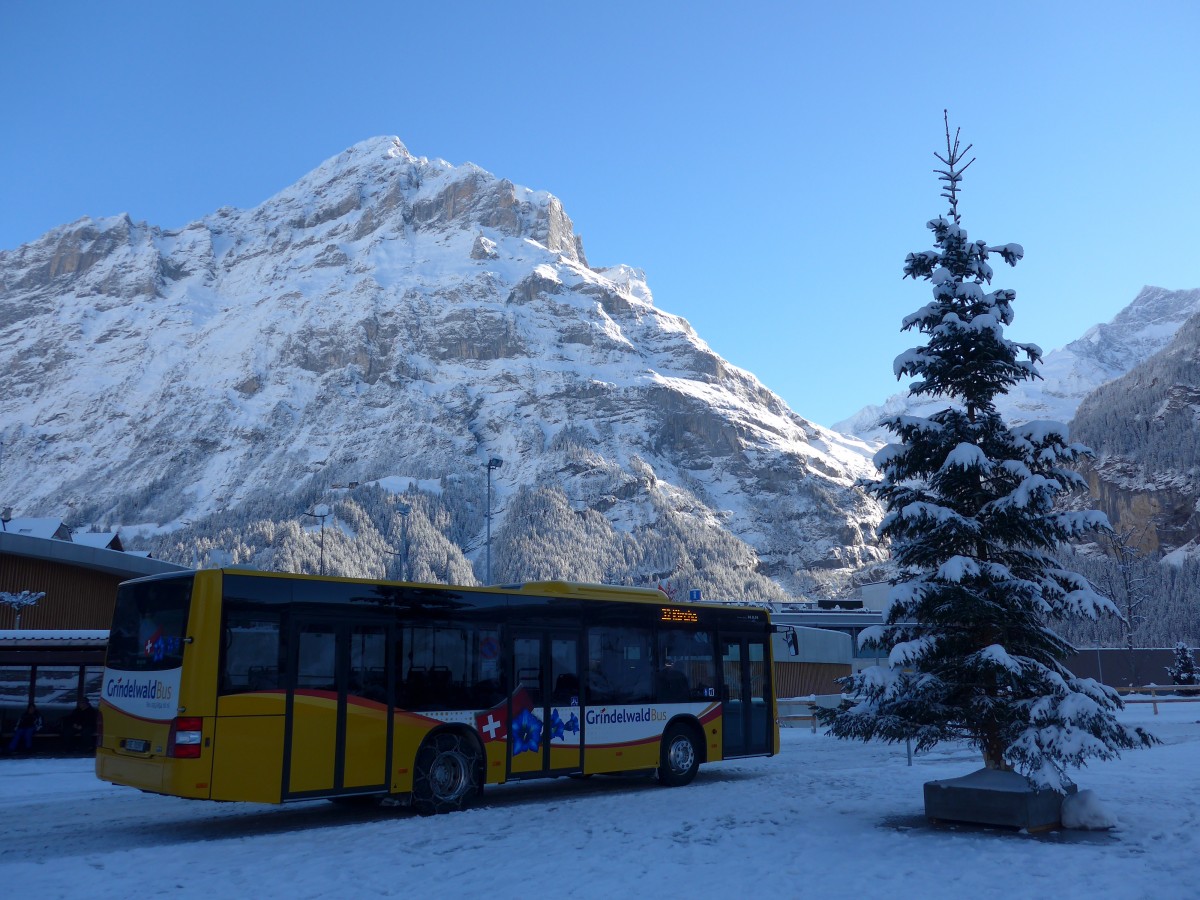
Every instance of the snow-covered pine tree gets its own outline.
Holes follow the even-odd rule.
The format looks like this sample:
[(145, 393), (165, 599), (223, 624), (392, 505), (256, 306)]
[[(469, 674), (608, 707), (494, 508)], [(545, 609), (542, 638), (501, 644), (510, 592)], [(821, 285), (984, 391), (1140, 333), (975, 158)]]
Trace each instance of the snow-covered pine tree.
[(1014, 290), (984, 290), (994, 275), (988, 261), (994, 253), (1012, 266), (1024, 255), (1020, 245), (971, 241), (961, 223), (958, 194), (970, 146), (961, 148), (957, 130), (953, 138), (946, 118), (946, 156), (935, 153), (949, 215), (929, 221), (936, 248), (907, 255), (903, 275), (932, 282), (933, 301), (903, 320), (903, 330), (917, 330), (927, 338), (925, 345), (900, 354), (894, 365), (896, 377), (915, 376), (910, 393), (948, 399), (947, 407), (926, 418), (899, 415), (883, 423), (900, 439), (875, 455), (882, 478), (867, 487), (887, 505), (880, 532), (890, 539), (899, 574), (893, 581), (886, 623), (862, 635), (890, 652), (887, 665), (867, 669), (847, 680), (847, 691), (857, 699), (821, 716), (836, 737), (912, 741), (922, 751), (946, 740), (968, 740), (982, 752), (987, 767), (1020, 770), (1034, 786), (1061, 789), (1069, 782), (1065, 769), (1155, 741), (1146, 732), (1126, 728), (1114, 718), (1122, 703), (1114, 691), (1090, 679), (1075, 678), (1060, 662), (1073, 648), (1052, 629), (1063, 618), (1117, 612), (1083, 577), (1064, 569), (1050, 554), (1061, 541), (1109, 526), (1102, 513), (1055, 511), (1056, 498), (1083, 482), (1068, 466), (1088, 448), (1068, 442), (1067, 428), (1056, 422), (1032, 422), (1010, 429), (996, 411), (993, 399), (1018, 381), (1035, 378), (1040, 349), (1004, 338), (1004, 327), (1012, 322)]
[(1173, 665), (1167, 668), (1167, 672), (1175, 685), (1196, 685), (1198, 681), (1198, 675), (1191, 648), (1183, 641), (1177, 643), (1174, 649)]

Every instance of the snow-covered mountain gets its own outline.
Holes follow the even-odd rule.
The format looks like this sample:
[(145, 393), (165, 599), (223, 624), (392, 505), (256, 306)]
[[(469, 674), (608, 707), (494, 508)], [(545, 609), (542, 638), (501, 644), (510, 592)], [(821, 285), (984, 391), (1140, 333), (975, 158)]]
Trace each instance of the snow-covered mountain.
[[(1061, 348), (1046, 354), (1039, 369), (1043, 379), (1015, 385), (1007, 394), (997, 398), (997, 408), (1011, 424), (1040, 419), (1069, 422), (1082, 400), (1096, 388), (1128, 372), (1166, 346), (1187, 319), (1200, 311), (1200, 289), (1173, 291), (1147, 285), (1111, 322), (1092, 327), (1083, 336)], [(912, 398), (904, 391), (894, 395), (878, 406), (869, 406), (833, 426), (838, 432), (855, 435), (869, 443), (887, 443), (891, 433), (878, 425), (881, 418), (898, 414), (924, 416), (945, 405), (925, 398)]]
[[(76, 220), (0, 257), (0, 493), (23, 515), (72, 513), (76, 523), (170, 526), (244, 515), (281, 523), (334, 483), (432, 484), (432, 493), (463, 482), (482, 504), (486, 459), (504, 460), (492, 474), (496, 534), (512, 537), (529, 526), (508, 518), (533, 491), (552, 489), (555, 503), (597, 525), (616, 556), (669, 523), (676, 533), (723, 535), (739, 548), (742, 593), (813, 588), (813, 571), (834, 582), (882, 556), (871, 542), (879, 508), (852, 485), (868, 468), (863, 445), (805, 420), (747, 372), (725, 363), (681, 318), (656, 309), (642, 271), (625, 266), (590, 269), (574, 225), (554, 196), (513, 185), (473, 166), (415, 157), (390, 136), (356, 144), (253, 210), (225, 208), (173, 232), (118, 217)], [(593, 574), (616, 579), (662, 578), (684, 570), (700, 581), (705, 562), (683, 548)], [(573, 578), (582, 570), (569, 560), (530, 560), (526, 547), (519, 570), (497, 558), (495, 580), (528, 577), (528, 567)], [(479, 567), (482, 518), (475, 514), (463, 535), (431, 515), (429, 523)], [(242, 561), (262, 561), (263, 546), (240, 550)]]

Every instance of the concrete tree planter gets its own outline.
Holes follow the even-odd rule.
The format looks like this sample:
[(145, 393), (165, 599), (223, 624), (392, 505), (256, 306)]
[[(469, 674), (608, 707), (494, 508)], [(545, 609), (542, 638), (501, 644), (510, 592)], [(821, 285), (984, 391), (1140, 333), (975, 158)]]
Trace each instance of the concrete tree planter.
[[(1061, 809), (1065, 794), (1054, 790), (1034, 790), (1024, 777), (1014, 772), (983, 769), (958, 778), (926, 782), (924, 786), (925, 814), (929, 819), (1018, 828), (1031, 832), (1050, 830), (1061, 825)], [(1072, 784), (1067, 793), (1075, 793), (1076, 787)]]

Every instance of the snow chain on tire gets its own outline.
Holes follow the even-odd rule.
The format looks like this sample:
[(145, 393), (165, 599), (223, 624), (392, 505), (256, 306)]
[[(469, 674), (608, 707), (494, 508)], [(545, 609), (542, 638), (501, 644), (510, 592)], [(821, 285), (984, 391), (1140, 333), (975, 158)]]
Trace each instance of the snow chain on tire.
[(482, 770), (482, 758), (477, 743), (468, 737), (456, 732), (441, 732), (427, 739), (418, 752), (415, 764), (412, 803), (414, 810), (423, 815), (439, 814), (464, 809), (481, 791), (480, 774)]

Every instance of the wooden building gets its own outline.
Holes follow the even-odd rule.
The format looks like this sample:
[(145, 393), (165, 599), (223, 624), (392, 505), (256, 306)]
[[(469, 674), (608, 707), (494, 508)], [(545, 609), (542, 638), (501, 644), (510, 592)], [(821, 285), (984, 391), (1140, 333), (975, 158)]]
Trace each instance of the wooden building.
[(34, 523), (17, 530), (8, 530), (23, 520), (9, 520), (0, 531), (0, 591), (8, 594), (45, 593), (35, 604), (18, 609), (0, 603), (0, 734), (10, 732), (15, 718), (30, 700), (38, 705), (49, 728), (81, 698), (96, 699), (118, 585), (131, 578), (186, 570), (182, 566), (109, 548), (120, 545), (116, 535), (102, 536), (77, 544), (58, 520), (25, 520)]

